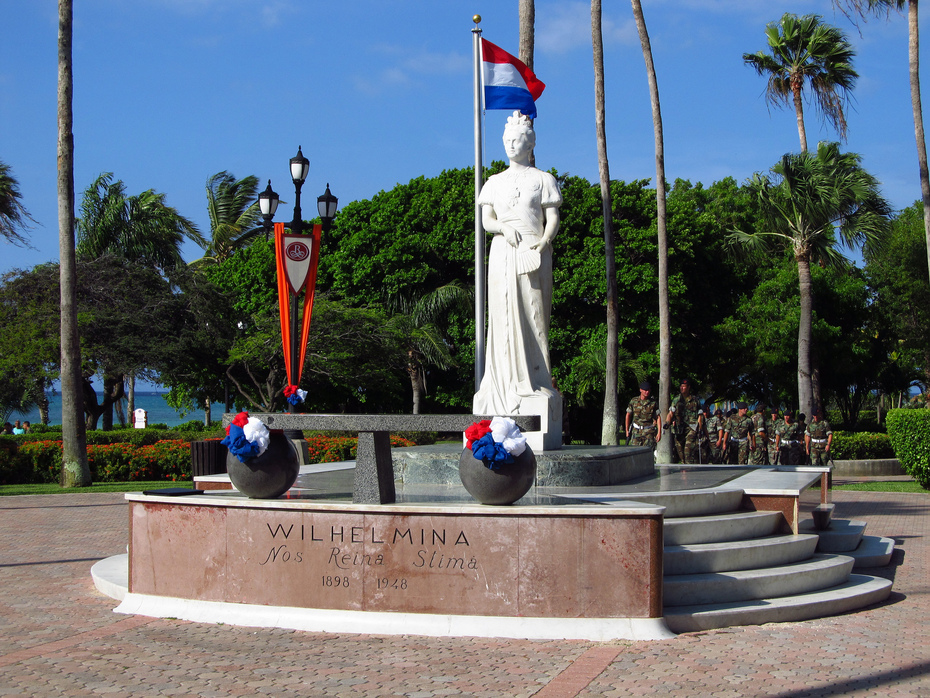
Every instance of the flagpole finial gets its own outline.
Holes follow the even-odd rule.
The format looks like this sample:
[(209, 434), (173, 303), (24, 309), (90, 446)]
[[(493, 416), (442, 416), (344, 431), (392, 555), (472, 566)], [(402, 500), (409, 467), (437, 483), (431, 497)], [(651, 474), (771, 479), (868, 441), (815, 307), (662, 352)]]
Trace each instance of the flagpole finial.
[(477, 26), (482, 20), (481, 15), (477, 14), (475, 14), (472, 19), (473, 19), (473, 21)]

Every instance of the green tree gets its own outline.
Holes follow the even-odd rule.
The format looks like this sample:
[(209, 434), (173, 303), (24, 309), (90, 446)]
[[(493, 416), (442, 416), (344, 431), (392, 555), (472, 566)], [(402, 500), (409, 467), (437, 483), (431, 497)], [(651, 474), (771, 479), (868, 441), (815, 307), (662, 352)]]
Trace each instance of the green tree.
[(887, 16), (892, 9), (900, 10), (907, 6), (908, 36), (908, 53), (909, 79), (918, 163), (923, 211), (926, 261), (930, 271), (930, 175), (922, 113), (922, 103), (919, 74), (919, 16), (917, 0), (834, 0), (834, 4), (840, 6), (849, 17), (849, 10), (864, 18), (870, 13)]
[(457, 366), (452, 351), (451, 342), (443, 329), (445, 318), (450, 310), (456, 307), (466, 314), (472, 306), (474, 294), (463, 288), (456, 280), (416, 299), (400, 296), (387, 299), (387, 307), (392, 313), (389, 324), (396, 333), (403, 350), (406, 371), (410, 381), (412, 392), (412, 414), (420, 414), (423, 397), (426, 393), (428, 367), (433, 366), (443, 370)]
[[(893, 222), (886, 245), (880, 249), (867, 251), (865, 269), (874, 298), (874, 306), (881, 319), (877, 330), (885, 342), (888, 359), (895, 368), (891, 373), (892, 377), (918, 377), (923, 385), (925, 395), (929, 395), (930, 377), (930, 285), (922, 272), (925, 250), (922, 203), (918, 201), (900, 212)], [(882, 386), (888, 391), (907, 387), (899, 384)]]
[(261, 217), (257, 196), (258, 186), (258, 179), (254, 174), (238, 180), (226, 170), (212, 176), (207, 182), (206, 188), (207, 206), (210, 223), (210, 238), (203, 241), (204, 257), (196, 262), (223, 262), (239, 249), (250, 243), (262, 229), (258, 227)]
[(12, 173), (10, 166), (0, 160), (0, 236), (15, 244), (24, 245), (28, 244), (23, 232), (30, 227), (33, 220), (22, 203), (18, 183)]
[(813, 402), (811, 338), (812, 334), (813, 300), (811, 263), (842, 265), (849, 263), (839, 250), (839, 243), (849, 247), (861, 245), (869, 249), (880, 245), (885, 237), (891, 212), (890, 206), (881, 195), (878, 181), (861, 167), (861, 157), (853, 153), (842, 154), (837, 143), (820, 143), (816, 153), (787, 154), (773, 167), (771, 176), (757, 173), (749, 182), (761, 215), (761, 223), (754, 232), (736, 231), (729, 236), (732, 243), (746, 245), (751, 251), (782, 247), (790, 249), (797, 264), (800, 295), (800, 310), (798, 336), (798, 407), (809, 415)]
[(845, 115), (850, 93), (859, 77), (851, 64), (856, 52), (842, 31), (824, 23), (819, 15), (807, 15), (800, 17), (786, 12), (779, 22), (767, 24), (766, 35), (770, 52), (743, 53), (743, 61), (768, 80), (765, 93), (768, 103), (777, 107), (793, 104), (796, 115), (801, 151), (806, 153), (808, 149), (804, 118), (803, 95), (806, 86), (822, 117), (836, 129), (843, 141), (846, 137), (847, 127)]

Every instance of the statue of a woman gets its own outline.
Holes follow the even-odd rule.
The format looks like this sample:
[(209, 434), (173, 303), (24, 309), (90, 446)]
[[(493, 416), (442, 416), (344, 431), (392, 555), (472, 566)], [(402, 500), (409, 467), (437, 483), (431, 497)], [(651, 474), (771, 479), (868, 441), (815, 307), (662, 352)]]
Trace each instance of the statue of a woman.
[(549, 359), (548, 337), (552, 292), (552, 241), (558, 231), (561, 194), (554, 176), (529, 165), (535, 142), (535, 134), (530, 119), (515, 111), (505, 125), (503, 143), (511, 165), (507, 170), (488, 179), (479, 195), (484, 229), (494, 234), (490, 249), (488, 272), (488, 328), (485, 372), (473, 404), (474, 413), (491, 415), (538, 414), (537, 409), (519, 409), (526, 398), (539, 397), (549, 402), (558, 401), (558, 425), (553, 425), (561, 438), (561, 404), (558, 392), (553, 390)]

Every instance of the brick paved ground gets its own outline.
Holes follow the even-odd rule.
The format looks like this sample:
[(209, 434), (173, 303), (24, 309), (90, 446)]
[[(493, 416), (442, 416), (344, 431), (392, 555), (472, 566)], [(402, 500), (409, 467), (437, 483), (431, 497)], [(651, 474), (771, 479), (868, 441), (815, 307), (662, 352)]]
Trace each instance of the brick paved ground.
[(673, 640), (650, 643), (543, 642), (315, 634), (281, 630), (259, 630), (112, 614), (115, 602), (95, 591), (88, 571), (94, 560), (126, 550), (128, 508), (119, 494), (83, 494), (0, 498), (0, 696), (412, 696), (618, 696), (656, 694), (684, 696), (930, 696), (930, 566), (928, 562), (930, 495), (836, 492), (837, 517), (868, 520), (870, 533), (893, 537), (898, 545), (892, 565), (875, 573), (895, 579), (892, 597), (880, 606), (837, 618), (681, 635)]

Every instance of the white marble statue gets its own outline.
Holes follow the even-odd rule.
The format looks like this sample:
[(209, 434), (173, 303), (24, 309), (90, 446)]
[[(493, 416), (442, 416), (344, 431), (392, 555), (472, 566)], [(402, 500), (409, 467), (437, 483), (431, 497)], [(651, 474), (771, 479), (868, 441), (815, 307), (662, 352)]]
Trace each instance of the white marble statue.
[[(545, 449), (561, 447), (561, 397), (552, 385), (548, 346), (548, 338), (552, 293), (552, 241), (559, 228), (559, 207), (563, 201), (556, 180), (551, 174), (530, 166), (530, 158), (536, 142), (531, 120), (515, 111), (505, 125), (503, 143), (511, 165), (507, 170), (488, 179), (479, 195), (484, 229), (494, 234), (490, 249), (488, 268), (488, 328), (485, 372), (473, 404), (474, 413), (492, 415), (538, 414), (542, 416)], [(538, 451), (542, 446), (531, 439), (531, 446)]]

